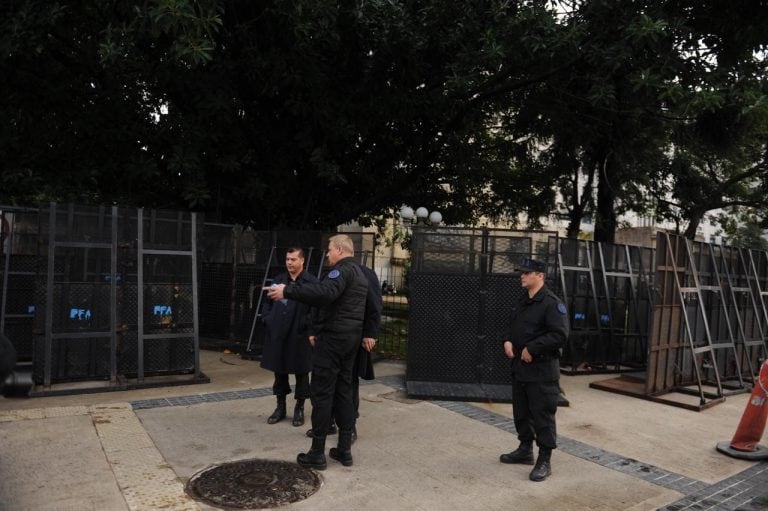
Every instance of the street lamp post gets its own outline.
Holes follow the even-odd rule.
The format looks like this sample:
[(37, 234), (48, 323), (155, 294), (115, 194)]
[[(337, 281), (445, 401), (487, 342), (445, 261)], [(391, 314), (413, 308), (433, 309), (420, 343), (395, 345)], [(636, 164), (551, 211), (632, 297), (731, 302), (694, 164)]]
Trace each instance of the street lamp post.
[(442, 221), (442, 214), (438, 211), (433, 211), (430, 213), (426, 207), (419, 207), (415, 210), (409, 206), (403, 205), (399, 211), (400, 218), (402, 219), (404, 224), (421, 224), (435, 226), (439, 225)]
[[(409, 246), (411, 243), (412, 228), (417, 228), (421, 225), (427, 228), (439, 226), (442, 222), (442, 214), (438, 211), (429, 212), (426, 207), (419, 207), (415, 210), (411, 207), (407, 205), (402, 205), (399, 211), (399, 216), (401, 220), (402, 226), (405, 233), (404, 241), (401, 245), (404, 249), (406, 242)], [(413, 253), (410, 253), (409, 258), (413, 256)]]

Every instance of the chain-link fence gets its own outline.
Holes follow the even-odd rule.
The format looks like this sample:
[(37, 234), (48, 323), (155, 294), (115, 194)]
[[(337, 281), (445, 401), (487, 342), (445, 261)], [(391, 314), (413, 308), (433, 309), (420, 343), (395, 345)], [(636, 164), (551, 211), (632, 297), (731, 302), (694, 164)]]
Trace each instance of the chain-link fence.
[(376, 353), (387, 358), (406, 359), (408, 344), (409, 309), (408, 290), (408, 265), (385, 267), (374, 267), (380, 281), (383, 304), (383, 309), (381, 321), (381, 326), (375, 349)]

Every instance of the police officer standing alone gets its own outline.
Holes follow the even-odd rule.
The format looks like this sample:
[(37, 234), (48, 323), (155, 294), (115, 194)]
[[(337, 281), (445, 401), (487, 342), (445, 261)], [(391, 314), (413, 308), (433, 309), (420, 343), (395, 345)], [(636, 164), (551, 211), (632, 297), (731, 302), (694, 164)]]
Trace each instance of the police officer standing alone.
[(509, 330), (503, 344), (505, 354), (511, 361), (513, 384), (513, 415), (520, 445), (516, 450), (500, 456), (501, 463), (534, 465), (533, 446), (534, 439), (539, 449), (535, 465), (529, 477), (533, 481), (544, 481), (551, 473), (551, 451), (556, 448), (556, 428), (555, 415), (557, 410), (559, 394), (559, 362), (560, 350), (567, 340), (569, 329), (567, 310), (562, 301), (545, 286), (546, 264), (528, 257), (517, 270), (521, 272), (521, 284), (526, 293), (512, 310)]
[(310, 450), (297, 456), (297, 461), (301, 466), (323, 470), (327, 467), (324, 451), (327, 434), (333, 413), (338, 424), (339, 434), (337, 447), (330, 450), (329, 456), (347, 466), (353, 465), (351, 446), (355, 415), (352, 392), (353, 366), (362, 338), (368, 281), (354, 258), (354, 245), (348, 235), (339, 234), (331, 237), (328, 242), (327, 259), (332, 268), (320, 282), (298, 284), (289, 288), (280, 283), (266, 292), (271, 300), (293, 299), (316, 307), (313, 334), (309, 341), (314, 343), (311, 389), (313, 438)]
[[(268, 420), (268, 424), (274, 424), (286, 418), (286, 398), (291, 392), (288, 374), (295, 374), (295, 404), (292, 421), (292, 425), (297, 427), (304, 424), (304, 402), (310, 397), (309, 374), (311, 369), (312, 349), (309, 343), (309, 330), (311, 321), (310, 306), (293, 300), (285, 299), (275, 302), (268, 300), (264, 305), (263, 314), (266, 331), (264, 347), (260, 366), (275, 373), (273, 392), (277, 400), (277, 407)], [(285, 262), (287, 271), (276, 276), (273, 283), (291, 286), (318, 281), (315, 277), (304, 270), (305, 256), (302, 248), (292, 247), (287, 250)]]

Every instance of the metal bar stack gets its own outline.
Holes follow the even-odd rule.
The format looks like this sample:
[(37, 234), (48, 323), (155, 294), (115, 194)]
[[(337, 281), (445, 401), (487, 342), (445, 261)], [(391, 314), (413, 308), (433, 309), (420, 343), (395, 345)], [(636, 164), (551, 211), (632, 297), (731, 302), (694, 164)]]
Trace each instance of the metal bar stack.
[(766, 304), (766, 296), (768, 296), (768, 253), (763, 250), (740, 249), (742, 265), (747, 266), (746, 275), (746, 284), (751, 291), (752, 307), (752, 314), (747, 316), (744, 341), (745, 355), (748, 361), (748, 366), (751, 372), (753, 384), (758, 382), (762, 363), (768, 359), (768, 308)]

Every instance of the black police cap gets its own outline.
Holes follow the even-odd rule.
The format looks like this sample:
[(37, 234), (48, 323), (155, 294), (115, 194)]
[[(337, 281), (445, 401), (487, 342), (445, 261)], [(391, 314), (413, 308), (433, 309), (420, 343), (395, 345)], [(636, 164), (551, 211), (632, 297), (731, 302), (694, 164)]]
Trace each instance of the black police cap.
[(521, 265), (516, 268), (517, 271), (522, 272), (537, 272), (546, 273), (546, 263), (531, 258), (527, 258), (523, 260)]

